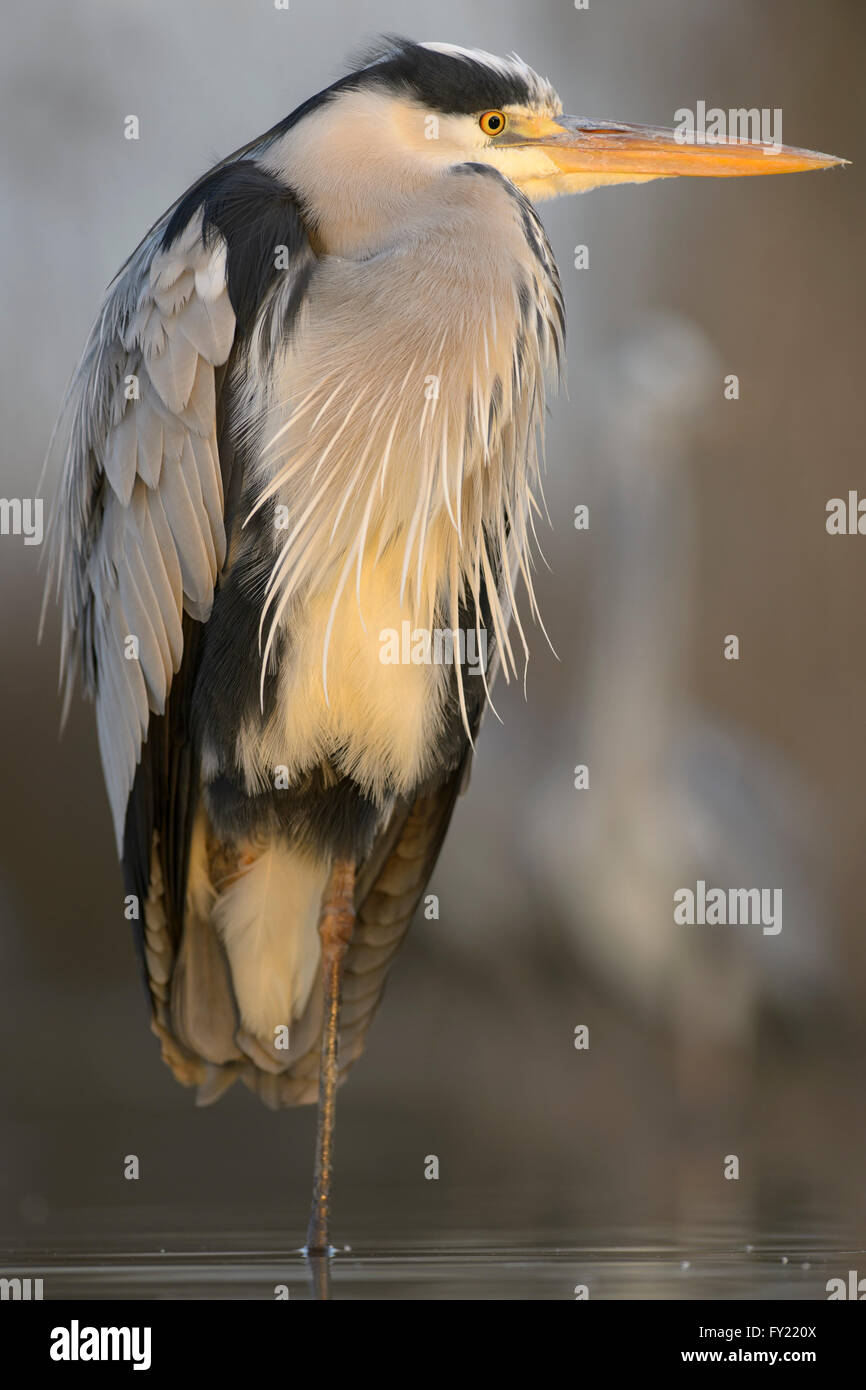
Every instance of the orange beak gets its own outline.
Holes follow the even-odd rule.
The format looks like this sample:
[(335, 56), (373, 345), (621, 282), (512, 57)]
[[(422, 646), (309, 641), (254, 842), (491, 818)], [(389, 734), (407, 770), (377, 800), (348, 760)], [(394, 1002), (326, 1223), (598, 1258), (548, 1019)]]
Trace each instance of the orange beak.
[(706, 137), (706, 143), (699, 142), (693, 132), (561, 116), (543, 122), (544, 128), (530, 135), (516, 132), (510, 141), (507, 132), (500, 143), (528, 147), (541, 147), (563, 174), (603, 175), (617, 179), (671, 177), (740, 177), (808, 171), (849, 163), (840, 157), (782, 145), (731, 138)]

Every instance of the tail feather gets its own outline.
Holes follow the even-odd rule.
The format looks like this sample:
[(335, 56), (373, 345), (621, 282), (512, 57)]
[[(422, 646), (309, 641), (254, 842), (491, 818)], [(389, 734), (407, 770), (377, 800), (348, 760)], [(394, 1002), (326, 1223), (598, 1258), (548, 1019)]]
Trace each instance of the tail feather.
[(276, 1063), (286, 1064), (286, 1049), (274, 1048), (275, 1038), (303, 1014), (311, 993), (319, 961), (318, 917), (329, 866), (272, 841), (245, 865), (229, 885), (219, 892), (210, 917), (227, 952), (233, 986), (243, 1027)]
[(238, 1024), (238, 1017), (225, 950), (210, 922), (193, 909), (187, 915), (171, 988), (171, 1022), (174, 1033), (183, 1045), (206, 1062), (222, 1064), (242, 1059), (243, 1054), (235, 1040)]
[[(196, 830), (191, 851), (189, 885), (177, 959), (164, 929), (159, 866), (155, 863), (148, 903), (146, 945), (158, 969), (151, 976), (155, 1031), (161, 1039), (164, 1059), (182, 1084), (198, 1086), (197, 1104), (211, 1104), (239, 1079), (270, 1108), (317, 1102), (323, 1005), (318, 922), (329, 866), (281, 842), (200, 848), (208, 842)], [(459, 767), (445, 785), (410, 804), (398, 804), (371, 857), (359, 867), (356, 924), (344, 968), (339, 1057), (341, 1083), (360, 1055), (393, 958), (399, 948), (436, 859), (464, 772)], [(174, 971), (169, 984), (159, 983), (168, 962)]]

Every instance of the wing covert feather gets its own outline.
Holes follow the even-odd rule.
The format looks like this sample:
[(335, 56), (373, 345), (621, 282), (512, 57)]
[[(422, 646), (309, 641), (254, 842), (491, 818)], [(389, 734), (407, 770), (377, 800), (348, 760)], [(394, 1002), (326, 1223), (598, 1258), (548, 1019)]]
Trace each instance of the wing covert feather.
[(223, 483), (219, 462), (214, 373), (227, 362), (235, 339), (235, 317), (228, 294), (225, 243), (218, 237), (203, 238), (200, 211), (168, 251), (161, 249), (159, 223), (114, 282), (90, 338), (70, 394), (71, 432), (62, 485), (60, 541), (55, 540), (54, 571), (63, 600), (63, 642), (69, 687), (79, 669), (95, 701), (99, 740), (117, 841), (121, 848), (127, 804), (151, 717), (164, 712), (170, 686), (183, 658), (182, 617), (206, 621), (226, 552)]

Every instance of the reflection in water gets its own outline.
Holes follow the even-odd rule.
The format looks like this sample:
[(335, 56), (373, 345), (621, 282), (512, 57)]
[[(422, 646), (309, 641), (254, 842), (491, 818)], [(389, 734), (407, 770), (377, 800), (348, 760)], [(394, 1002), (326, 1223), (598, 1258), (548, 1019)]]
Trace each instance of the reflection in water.
[[(613, 1220), (574, 1218), (591, 1235), (579, 1235), (573, 1220), (562, 1227), (553, 1208), (550, 1223), (480, 1229), (467, 1221), (431, 1235), (411, 1226), (411, 1217), (396, 1226), (400, 1238), (383, 1238), (381, 1224), (388, 1212), (382, 1196), (368, 1208), (364, 1227), (355, 1227), (354, 1244), (339, 1248), (330, 1265), (331, 1296), (335, 1299), (383, 1299), (574, 1300), (584, 1285), (589, 1299), (747, 1299), (824, 1300), (827, 1281), (866, 1267), (866, 1241), (852, 1242), (849, 1223), (828, 1211), (786, 1201), (787, 1215), (774, 1214), (772, 1200), (764, 1206), (760, 1229), (750, 1229), (736, 1214), (718, 1215), (717, 1203), (706, 1196), (692, 1227), (672, 1235), (672, 1224), (664, 1218), (643, 1224), (627, 1211)], [(259, 1222), (226, 1230), (204, 1219), (201, 1229), (179, 1229), (162, 1213), (168, 1234), (160, 1238), (144, 1235), (143, 1209), (131, 1209), (122, 1220), (102, 1210), (88, 1213), (92, 1237), (84, 1254), (79, 1230), (31, 1245), (25, 1259), (0, 1251), (0, 1275), (43, 1277), (45, 1299), (274, 1299), (281, 1285), (291, 1301), (313, 1297), (307, 1259), (283, 1229), (264, 1230)], [(406, 1191), (392, 1191), (390, 1216), (407, 1216)], [(460, 1209), (468, 1214), (483, 1194), (466, 1189), (460, 1195)]]
[[(337, 1299), (477, 1299), (481, 1300), (614, 1299), (746, 1299), (825, 1300), (827, 1281), (862, 1266), (864, 1252), (776, 1236), (735, 1248), (709, 1243), (673, 1248), (662, 1243), (623, 1247), (541, 1249), (515, 1239), (497, 1249), (460, 1238), (452, 1248), (382, 1250), (373, 1247), (340, 1251), (331, 1262), (331, 1298)], [(310, 1273), (300, 1250), (279, 1255), (259, 1250), (220, 1250), (202, 1254), (167, 1251), (157, 1255), (118, 1253), (111, 1260), (54, 1255), (2, 1273), (32, 1273), (43, 1277), (45, 1299), (274, 1299), (277, 1286), (284, 1286), (290, 1300), (312, 1298)]]

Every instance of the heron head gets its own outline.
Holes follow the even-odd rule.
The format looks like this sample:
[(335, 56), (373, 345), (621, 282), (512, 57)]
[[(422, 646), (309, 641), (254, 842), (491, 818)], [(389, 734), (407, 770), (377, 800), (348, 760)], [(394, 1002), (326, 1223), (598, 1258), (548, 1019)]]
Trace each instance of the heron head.
[(845, 161), (826, 155), (780, 145), (714, 135), (705, 142), (692, 140), (687, 129), (669, 130), (565, 115), (555, 89), (518, 57), (500, 58), (478, 50), (390, 37), (365, 54), (361, 66), (304, 105), (274, 132), (274, 164), (289, 168), (314, 212), (354, 204), (361, 210), (373, 200), (386, 218), (420, 185), (456, 164), (474, 162), (492, 165), (533, 200), (619, 183), (685, 176), (746, 176), (825, 168)]

